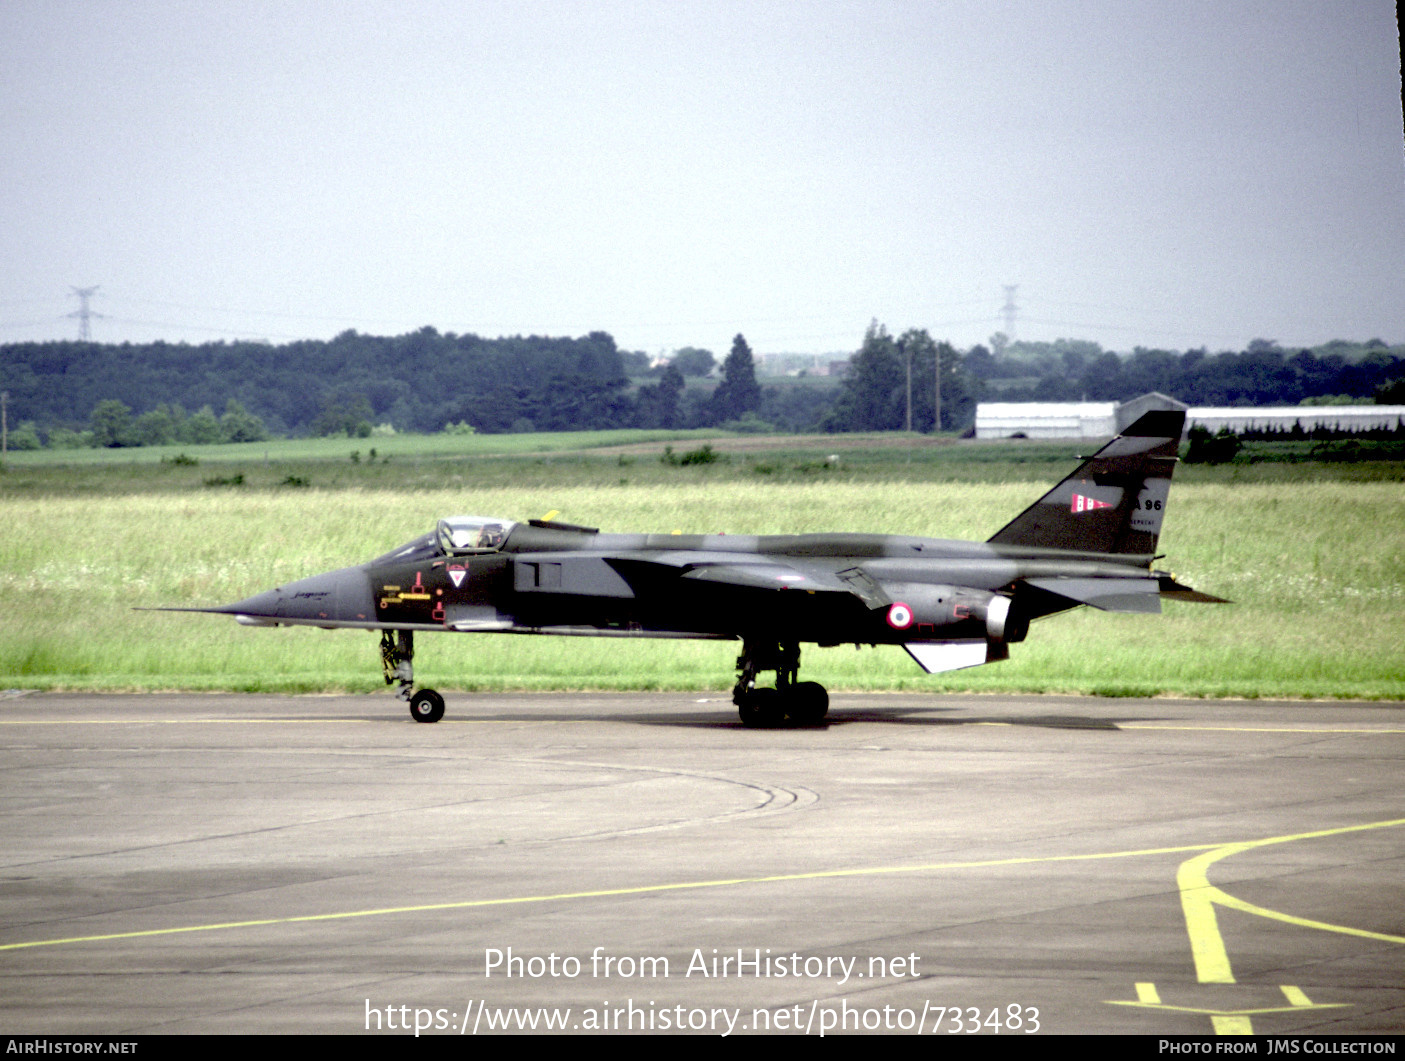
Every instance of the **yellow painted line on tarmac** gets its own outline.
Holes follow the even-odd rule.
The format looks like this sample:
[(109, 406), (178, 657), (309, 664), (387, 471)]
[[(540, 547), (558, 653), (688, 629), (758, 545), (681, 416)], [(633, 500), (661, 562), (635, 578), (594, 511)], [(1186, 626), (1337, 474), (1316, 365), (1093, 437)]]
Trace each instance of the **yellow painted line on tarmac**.
[(1352, 728), (1297, 726), (1210, 726), (1139, 723), (1119, 723), (1118, 728), (1128, 730), (1164, 730), (1183, 731), (1244, 732), (1323, 734), (1337, 733), (1344, 734), (1405, 734), (1405, 728)]
[(1283, 984), (1280, 989), (1291, 1005), (1285, 1006), (1260, 1006), (1234, 1009), (1168, 1004), (1163, 1003), (1154, 983), (1135, 983), (1137, 1000), (1109, 1000), (1108, 1004), (1137, 1008), (1161, 1010), (1169, 1012), (1194, 1014), (1209, 1017), (1215, 1035), (1254, 1035), (1253, 1017), (1299, 1012), (1305, 1009), (1320, 1010), (1338, 1008), (1351, 1008), (1352, 1003), (1313, 1003), (1299, 987)]
[[(1261, 907), (1237, 898), (1208, 883), (1208, 867), (1230, 856), (1272, 845), (1295, 842), (1405, 825), (1405, 819), (1396, 819), (1212, 846), (1201, 854), (1182, 863), (1177, 871), (1177, 883), (1198, 982), (1231, 985), (1236, 982), (1215, 911), (1216, 905), (1301, 927), (1386, 942), (1405, 944), (1405, 937), (1313, 920)], [(1349, 1003), (1313, 1003), (1298, 985), (1279, 985), (1288, 1007), (1214, 1008), (1164, 1004), (1154, 983), (1138, 982), (1134, 986), (1137, 1000), (1109, 1000), (1109, 1004), (1209, 1016), (1215, 1035), (1254, 1035), (1253, 1018), (1308, 1009), (1346, 1008)]]
[[(251, 719), (202, 717), (184, 718), (64, 719), (0, 719), (0, 726), (49, 725), (177, 725), (200, 724), (274, 725), (293, 724), (377, 724), (396, 719), (386, 716), (374, 718), (299, 718)], [(1116, 722), (1116, 728), (1123, 730), (1141, 730), (1270, 733), (1370, 735), (1405, 735), (1405, 728), (1364, 728), (1356, 727), (1181, 725), (1126, 722)], [(444, 718), (437, 725), (566, 724), (607, 723), (615, 720), (602, 718), (580, 719), (496, 719)], [(1020, 723), (983, 720), (967, 724), (978, 726), (1014, 727)]]
[[(1176, 877), (1198, 982), (1231, 985), (1236, 982), (1214, 908), (1218, 905), (1301, 927), (1405, 945), (1405, 937), (1312, 920), (1261, 907), (1232, 896), (1208, 882), (1208, 867), (1230, 856), (1267, 846), (1405, 825), (1405, 818), (1218, 845), (1181, 864)], [(1109, 1004), (1208, 1015), (1216, 1035), (1254, 1035), (1253, 1017), (1312, 1009), (1347, 1008), (1348, 1003), (1313, 1003), (1297, 985), (1279, 985), (1288, 1007), (1216, 1008), (1169, 1005), (1163, 1003), (1154, 983), (1136, 982), (1136, 1000), (1109, 1000)]]
[(1084, 854), (1021, 857), (961, 862), (927, 863), (907, 866), (867, 867), (636, 886), (631, 887), (470, 900), (213, 923), (0, 944), (1, 951), (81, 943), (415, 913), (576, 900), (796, 881), (1046, 864), (1101, 861), (1192, 852), (1205, 852), (1181, 864), (1177, 878), (1198, 977), (1201, 982), (1235, 983), (1213, 908), (1217, 904), (1296, 925), (1389, 942), (1405, 943), (1402, 937), (1305, 919), (1249, 904), (1209, 884), (1205, 873), (1210, 865), (1231, 855), (1270, 845), (1405, 825), (1405, 818), (1241, 842), (1200, 844)]
[(1214, 907), (1218, 905), (1297, 926), (1382, 941), (1405, 944), (1404, 937), (1307, 919), (1257, 906), (1233, 896), (1209, 883), (1207, 873), (1210, 866), (1226, 857), (1267, 846), (1405, 825), (1405, 819), (1391, 820), (1221, 845), (1183, 863), (1177, 871), (1177, 881), (1198, 980), (1202, 983), (1235, 983), (1227, 951), (1220, 933)]
[(1177, 877), (1200, 982), (1234, 982), (1213, 909), (1216, 903), (1299, 925), (1405, 944), (1405, 938), (1307, 920), (1253, 906), (1226, 894), (1209, 884), (1204, 874), (1209, 865), (1230, 855), (1269, 845), (1405, 824), (1403, 819), (1234, 843), (1198, 844), (1084, 854), (1020, 857), (961, 862), (929, 863), (905, 866), (865, 867), (544, 894), (467, 900), (183, 926), (0, 944), (0, 951), (70, 944), (417, 913), (565, 901), (749, 885), (882, 875), (1098, 861), (1199, 852), (1205, 853), (1182, 864)]
[[(1181, 725), (1126, 722), (1111, 723), (1119, 730), (1147, 730), (1270, 733), (1392, 735), (1405, 734), (1405, 728), (1316, 727), (1306, 726), (1239, 726), (1217, 725)], [(1013, 727), (1021, 723), (985, 720), (967, 724), (977, 726), (992, 726)]]
[(245, 719), (223, 718), (130, 718), (126, 719), (50, 719), (0, 720), (0, 726), (39, 725), (176, 725), (199, 724), (294, 724), (335, 722), (356, 724), (377, 721), (369, 719)]
[(1197, 858), (1185, 861), (1178, 869), (1177, 882), (1198, 981), (1202, 983), (1235, 983), (1224, 940), (1219, 931), (1213, 902), (1218, 891), (1209, 884), (1206, 872), (1210, 863), (1248, 848), (1239, 845), (1212, 850)]
[[(312, 724), (380, 724), (390, 721), (401, 721), (399, 716), (381, 718), (344, 718), (340, 717), (297, 719), (180, 718), (92, 719), (52, 719), (0, 720), (0, 726), (39, 725), (171, 725), (206, 724), (259, 725)], [(546, 725), (582, 724), (611, 721), (603, 719), (444, 719), (435, 725), (507, 725), (511, 724)]]
[[(1255, 1015), (1297, 1012), (1304, 1008), (1316, 1009), (1341, 1008), (1351, 1008), (1351, 1003), (1316, 1004), (1306, 1001), (1286, 1006), (1267, 1006), (1248, 1008), (1240, 1010), (1225, 1010), (1206, 1007), (1161, 1004), (1154, 984), (1137, 984), (1139, 997), (1136, 1001), (1124, 1000), (1112, 1000), (1108, 1004), (1140, 1008), (1158, 1009), (1174, 1012), (1199, 1014), (1209, 1016), (1214, 1020), (1233, 1021), (1235, 1026)], [(1141, 987), (1151, 987), (1150, 994), (1156, 996), (1158, 1000), (1154, 1002), (1141, 998)], [(1252, 1034), (1252, 1030), (1245, 1023), (1243, 1031), (1220, 1031), (1219, 1034)]]
[(1253, 1035), (1253, 1028), (1250, 1014), (1237, 1012), (1226, 1014), (1213, 1014), (1211, 1018), (1212, 1026), (1216, 1035)]
[(750, 877), (743, 877), (548, 894), (471, 900), (204, 924), (0, 944), (0, 951), (72, 944), (290, 924), (374, 917), (391, 915), (600, 898), (747, 885), (892, 874), (1133, 858), (1201, 851), (1218, 845), (1199, 844), (1170, 847), (1074, 855), (1041, 856), (886, 867), (869, 867)]

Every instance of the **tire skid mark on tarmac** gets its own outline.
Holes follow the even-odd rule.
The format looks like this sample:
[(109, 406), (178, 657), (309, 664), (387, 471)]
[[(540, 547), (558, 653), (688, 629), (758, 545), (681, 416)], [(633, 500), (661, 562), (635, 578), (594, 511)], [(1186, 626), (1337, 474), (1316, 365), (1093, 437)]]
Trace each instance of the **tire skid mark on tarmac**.
[(539, 844), (634, 835), (771, 815), (805, 808), (819, 802), (819, 794), (810, 789), (798, 786), (788, 787), (761, 782), (741, 780), (716, 773), (667, 767), (653, 767), (630, 764), (531, 757), (509, 757), (497, 760), (514, 763), (627, 771), (669, 777), (687, 778), (742, 787), (762, 794), (764, 798), (755, 806), (715, 814), (689, 816), (651, 825), (591, 831), (517, 842), (520, 844)]
[[(799, 810), (817, 803), (821, 797), (813, 790), (799, 786), (787, 787), (759, 782), (741, 780), (707, 772), (617, 763), (586, 762), (556, 759), (479, 756), (480, 761), (489, 761), (613, 770), (697, 779), (742, 787), (762, 794), (763, 798), (754, 806), (716, 814), (688, 816), (650, 825), (588, 831), (514, 841), (512, 846), (558, 843), (664, 831)], [(389, 810), (360, 811), (286, 823), (103, 850), (78, 852), (42, 859), (4, 864), (4, 870), (11, 871), (27, 867), (123, 856), (139, 852), (234, 840), (403, 813), (402, 807)], [(448, 801), (416, 808), (417, 811), (438, 811), (470, 804), (488, 804), (514, 798), (537, 798), (544, 794), (539, 792), (510, 797)]]

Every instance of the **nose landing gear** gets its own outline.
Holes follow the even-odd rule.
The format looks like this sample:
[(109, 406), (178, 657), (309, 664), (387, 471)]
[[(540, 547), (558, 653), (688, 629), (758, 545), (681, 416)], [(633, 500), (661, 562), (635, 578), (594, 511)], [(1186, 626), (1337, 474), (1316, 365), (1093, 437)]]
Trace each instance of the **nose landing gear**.
[(384, 678), (387, 685), (399, 682), (400, 686), (397, 695), (408, 703), (411, 717), (417, 722), (432, 723), (439, 721), (444, 715), (445, 705), (443, 697), (433, 689), (413, 690), (413, 630), (382, 630), (380, 647)]
[[(796, 642), (779, 643), (744, 639), (742, 654), (737, 658), (738, 679), (732, 693), (743, 725), (752, 728), (774, 728), (787, 725), (796, 726), (816, 725), (822, 722), (828, 712), (828, 693), (818, 682), (797, 682), (800, 651)], [(776, 688), (756, 688), (757, 673), (772, 669), (776, 674)]]

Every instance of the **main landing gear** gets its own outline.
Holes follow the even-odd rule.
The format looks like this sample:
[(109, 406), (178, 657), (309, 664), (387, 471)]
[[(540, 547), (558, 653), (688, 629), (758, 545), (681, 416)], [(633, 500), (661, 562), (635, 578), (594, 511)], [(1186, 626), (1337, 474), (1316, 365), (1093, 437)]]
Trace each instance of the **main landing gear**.
[(433, 689), (413, 690), (413, 630), (382, 630), (380, 649), (385, 681), (387, 685), (399, 682), (400, 688), (397, 695), (408, 703), (411, 717), (417, 722), (430, 723), (439, 721), (444, 716), (445, 704), (443, 697)]
[[(746, 727), (769, 728), (785, 725), (816, 725), (824, 719), (828, 710), (828, 694), (823, 686), (814, 682), (796, 682), (800, 653), (796, 642), (778, 643), (743, 639), (743, 653), (737, 658), (738, 679), (733, 691), (733, 702), (737, 705), (741, 721)], [(772, 670), (776, 673), (776, 688), (756, 688), (755, 682), (758, 672)]]

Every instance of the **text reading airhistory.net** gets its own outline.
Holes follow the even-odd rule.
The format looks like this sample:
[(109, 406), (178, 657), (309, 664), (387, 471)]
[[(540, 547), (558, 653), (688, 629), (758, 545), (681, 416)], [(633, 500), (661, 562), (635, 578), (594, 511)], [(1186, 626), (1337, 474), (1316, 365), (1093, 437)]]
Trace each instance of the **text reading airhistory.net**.
[(859, 957), (801, 955), (797, 952), (774, 954), (771, 949), (751, 948), (724, 952), (695, 948), (684, 967), (665, 956), (610, 955), (598, 946), (586, 961), (571, 955), (516, 955), (510, 947), (505, 950), (494, 948), (485, 949), (485, 975), (512, 978), (610, 978), (614, 979), (667, 978), (678, 974), (685, 978), (720, 979), (736, 977), (834, 979), (841, 985), (853, 978), (919, 977), (917, 953), (888, 957), (869, 957), (861, 967)]

